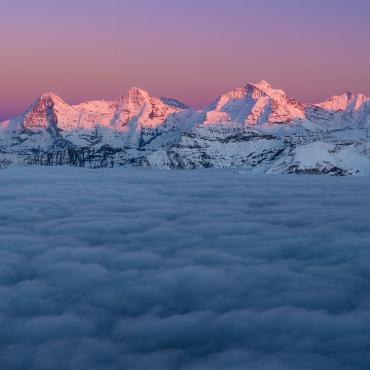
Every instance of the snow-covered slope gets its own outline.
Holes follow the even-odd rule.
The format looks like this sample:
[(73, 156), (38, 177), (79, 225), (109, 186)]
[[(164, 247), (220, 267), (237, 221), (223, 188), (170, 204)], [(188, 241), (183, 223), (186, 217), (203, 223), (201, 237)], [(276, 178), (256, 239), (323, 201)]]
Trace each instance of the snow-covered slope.
[(334, 96), (324, 102), (316, 105), (322, 108), (328, 110), (332, 112), (357, 112), (362, 111), (369, 107), (370, 99), (362, 94), (355, 94), (348, 92), (340, 96)]
[(65, 102), (58, 96), (52, 93), (48, 93), (44, 94), (34, 102), (30, 108), (18, 119), (24, 129), (34, 130), (45, 129), (53, 127), (65, 131), (77, 129), (84, 129), (89, 130), (93, 129), (97, 126), (102, 126), (111, 128), (117, 131), (126, 131), (133, 126), (137, 129), (146, 128), (154, 128), (164, 124), (168, 117), (189, 108), (183, 104), (172, 99), (158, 98), (151, 97), (148, 92), (137, 88), (132, 88), (129, 92), (115, 101), (90, 101), (77, 105), (70, 105)]
[(318, 104), (310, 105), (306, 106), (306, 117), (313, 122), (330, 125), (337, 128), (351, 128), (360, 127), (364, 128), (370, 126), (369, 116), (370, 118), (370, 99), (362, 94), (356, 94), (349, 92), (338, 96), (334, 96), (323, 102)]
[(257, 84), (249, 84), (245, 87), (236, 89), (226, 94), (222, 95), (206, 109), (207, 113), (205, 123), (207, 124), (228, 122), (250, 124), (254, 125), (265, 123), (289, 123), (296, 120), (297, 121), (305, 118), (303, 105), (292, 99), (289, 99), (282, 90), (273, 89), (265, 80)]
[(15, 164), (67, 165), (97, 167), (130, 165), (168, 168), (229, 167), (244, 167), (270, 173), (323, 173), (341, 175), (370, 173), (370, 147), (369, 143), (370, 119), (370, 99), (361, 94), (345, 93), (318, 104), (305, 104), (288, 97), (283, 90), (275, 89), (264, 80), (256, 84), (251, 83), (220, 96), (203, 110), (197, 111), (174, 99), (153, 97), (147, 92), (138, 88), (133, 88), (116, 100), (108, 101), (103, 100), (86, 102), (76, 105), (70, 105), (53, 93), (44, 94), (33, 103), (25, 113), (0, 124), (0, 167)]

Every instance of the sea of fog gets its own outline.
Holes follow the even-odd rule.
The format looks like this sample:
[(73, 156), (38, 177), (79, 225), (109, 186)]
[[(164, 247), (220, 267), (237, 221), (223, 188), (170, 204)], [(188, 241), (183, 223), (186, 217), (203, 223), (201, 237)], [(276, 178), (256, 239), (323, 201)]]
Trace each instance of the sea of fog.
[(15, 370), (104, 370), (108, 369), (167, 370), (313, 370), (368, 370), (370, 366), (370, 183), (367, 177), (338, 178), (315, 176), (265, 176), (230, 170), (165, 171), (138, 169), (112, 169), (86, 170), (71, 168), (35, 168), (10, 168), (0, 173), (0, 368)]

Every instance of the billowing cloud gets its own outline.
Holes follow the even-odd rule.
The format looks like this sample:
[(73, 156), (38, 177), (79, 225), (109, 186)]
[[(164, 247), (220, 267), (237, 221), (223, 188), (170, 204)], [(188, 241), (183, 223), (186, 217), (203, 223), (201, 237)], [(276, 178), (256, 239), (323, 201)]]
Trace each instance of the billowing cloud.
[(260, 176), (226, 170), (208, 170), (185, 172), (168, 172), (138, 169), (86, 170), (67, 168), (20, 168), (1, 171), (0, 176), (0, 368), (16, 370), (83, 369), (125, 369), (198, 370), (202, 369), (305, 370), (367, 370), (370, 365), (370, 225), (370, 192), (367, 178), (339, 178), (295, 176)]

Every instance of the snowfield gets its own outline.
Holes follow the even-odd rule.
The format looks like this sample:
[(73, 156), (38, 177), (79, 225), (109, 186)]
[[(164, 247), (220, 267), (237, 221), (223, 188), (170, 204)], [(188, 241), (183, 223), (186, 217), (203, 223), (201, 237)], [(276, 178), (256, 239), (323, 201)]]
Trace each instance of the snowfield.
[(15, 370), (85, 369), (236, 370), (369, 370), (370, 364), (370, 190), (368, 177), (344, 177), (257, 175), (246, 171), (222, 170), (169, 171), (124, 168), (91, 170), (61, 167), (28, 167), (0, 170), (0, 368)]

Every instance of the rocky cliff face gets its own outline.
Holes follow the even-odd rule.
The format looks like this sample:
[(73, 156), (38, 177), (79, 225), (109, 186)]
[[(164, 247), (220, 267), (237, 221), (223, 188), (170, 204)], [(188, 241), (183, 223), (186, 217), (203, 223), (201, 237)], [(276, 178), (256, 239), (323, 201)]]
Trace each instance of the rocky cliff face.
[(23, 114), (0, 124), (0, 167), (16, 164), (25, 165), (69, 165), (87, 167), (126, 166), (147, 166), (173, 169), (186, 169), (204, 167), (242, 167), (269, 173), (320, 173), (338, 175), (370, 174), (370, 151), (369, 140), (370, 118), (370, 99), (360, 94), (347, 93), (340, 96), (335, 96), (320, 104), (304, 104), (288, 97), (284, 91), (272, 88), (266, 81), (255, 84), (251, 84), (222, 95), (202, 111), (196, 111), (173, 99), (152, 97), (147, 91), (136, 88), (114, 101), (93, 101), (71, 106), (53, 93), (44, 94)]

